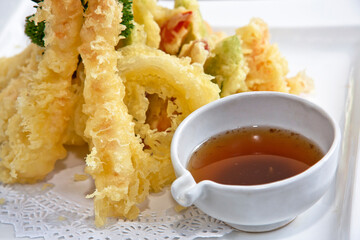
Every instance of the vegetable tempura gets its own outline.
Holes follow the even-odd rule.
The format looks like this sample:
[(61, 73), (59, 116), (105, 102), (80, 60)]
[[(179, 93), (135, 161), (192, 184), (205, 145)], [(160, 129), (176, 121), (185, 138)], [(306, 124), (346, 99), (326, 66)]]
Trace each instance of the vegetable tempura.
[(300, 94), (311, 89), (311, 80), (302, 72), (291, 78), (287, 77), (288, 70), (286, 58), (282, 57), (277, 46), (270, 44), (268, 26), (261, 19), (254, 19), (246, 26), (240, 28), (231, 36), (215, 32), (202, 18), (198, 2), (194, 0), (175, 0), (174, 9), (163, 8), (154, 0), (35, 0), (38, 4), (36, 13), (26, 19), (25, 32), (33, 42), (21, 53), (13, 57), (0, 59), (0, 181), (4, 183), (32, 183), (42, 180), (54, 167), (55, 161), (66, 156), (64, 145), (77, 145), (88, 144), (89, 148), (85, 170), (94, 180), (96, 189), (88, 197), (94, 197), (95, 221), (97, 226), (105, 225), (107, 217), (118, 217), (136, 219), (140, 211), (138, 205), (152, 192), (160, 191), (175, 179), (170, 157), (170, 146), (173, 134), (183, 119), (196, 109), (219, 98), (240, 92), (261, 90), (286, 92)]

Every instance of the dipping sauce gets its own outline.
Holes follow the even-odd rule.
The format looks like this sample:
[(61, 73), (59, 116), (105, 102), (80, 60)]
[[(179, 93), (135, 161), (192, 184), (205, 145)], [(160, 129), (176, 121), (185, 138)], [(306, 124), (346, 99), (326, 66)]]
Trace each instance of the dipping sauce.
[(270, 127), (262, 127), (252, 126), (228, 131), (215, 136), (205, 142), (198, 147), (193, 154), (188, 164), (188, 168), (197, 183), (203, 180), (211, 180), (221, 184), (238, 185), (255, 185), (273, 182), (288, 178), (301, 173), (320, 160), (324, 155), (318, 146), (313, 142), (300, 134), (283, 129)]

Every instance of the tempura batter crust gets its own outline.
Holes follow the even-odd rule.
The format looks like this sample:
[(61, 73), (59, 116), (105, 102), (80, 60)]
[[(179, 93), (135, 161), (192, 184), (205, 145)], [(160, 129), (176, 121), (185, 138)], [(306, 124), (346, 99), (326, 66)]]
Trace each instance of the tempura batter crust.
[(135, 136), (134, 127), (132, 116), (128, 114), (127, 108), (123, 101), (125, 94), (125, 88), (122, 81), (117, 73), (117, 55), (115, 48), (119, 40), (119, 35), (124, 28), (121, 24), (121, 12), (122, 6), (115, 0), (90, 0), (86, 14), (86, 18), (81, 33), (82, 44), (80, 50), (85, 68), (84, 100), (85, 99), (84, 111), (88, 118), (86, 123), (85, 136), (88, 140), (91, 151), (86, 160), (87, 167), (86, 171), (95, 179), (96, 190), (93, 195), (95, 208), (95, 223), (99, 226), (103, 225), (109, 216), (124, 217), (131, 219), (137, 217), (139, 210), (136, 205), (146, 197), (143, 193), (148, 193), (149, 186), (142, 175), (136, 171), (132, 160), (136, 158), (146, 162), (148, 156), (143, 152), (140, 139)]
[[(11, 107), (12, 114), (0, 114), (4, 120), (7, 129), (1, 132), (0, 175), (0, 181), (7, 183), (31, 183), (43, 178), (53, 169), (55, 161), (66, 156), (66, 152), (63, 146), (63, 136), (71, 111), (69, 105), (71, 101), (71, 93), (70, 89), (72, 77), (78, 62), (78, 47), (80, 42), (79, 33), (82, 22), (82, 6), (80, 1), (76, 0), (59, 1), (55, 0), (45, 0), (37, 14), (41, 15), (47, 22), (45, 30), (45, 51), (43, 55), (35, 56), (34, 66), (29, 66), (31, 70), (23, 72), (22, 77), (26, 86), (21, 88), (18, 94), (4, 96), (2, 103), (11, 99), (15, 101), (15, 110)], [(17, 86), (7, 86), (11, 89)], [(5, 95), (4, 90), (0, 93)]]

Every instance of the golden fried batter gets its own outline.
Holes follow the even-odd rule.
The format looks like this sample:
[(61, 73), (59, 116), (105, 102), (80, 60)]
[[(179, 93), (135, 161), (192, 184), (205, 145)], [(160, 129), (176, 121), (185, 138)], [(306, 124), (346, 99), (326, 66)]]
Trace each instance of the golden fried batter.
[[(71, 111), (70, 104), (72, 95), (70, 91), (72, 76), (77, 67), (78, 57), (78, 47), (80, 42), (79, 33), (82, 22), (82, 4), (77, 0), (58, 1), (52, 0), (45, 0), (41, 5), (41, 9), (36, 13), (47, 20), (45, 31), (45, 51), (43, 55), (37, 57), (41, 58), (36, 69), (23, 76), (27, 81), (26, 88), (21, 89), (16, 99), (16, 113), (12, 116), (7, 118), (7, 128), (5, 133), (1, 133), (3, 138), (1, 147), (0, 180), (7, 183), (20, 182), (34, 182), (45, 177), (53, 168), (55, 161), (66, 156), (66, 152), (63, 146), (63, 136)], [(3, 101), (10, 100), (6, 96)]]
[(159, 26), (154, 19), (154, 17), (155, 17), (151, 11), (154, 11), (154, 7), (156, 6), (156, 0), (137, 0), (133, 2), (134, 21), (135, 20), (138, 24), (142, 24), (146, 33), (147, 37), (146, 44), (151, 47), (158, 48), (160, 43), (160, 28)]
[(84, 102), (83, 91), (85, 78), (84, 67), (82, 62), (80, 62), (76, 71), (76, 76), (73, 77), (71, 86), (70, 90), (72, 95), (71, 98), (70, 108), (71, 110), (70, 118), (68, 122), (66, 130), (63, 137), (63, 141), (65, 145), (81, 145), (85, 144), (85, 139), (84, 135), (85, 125), (87, 120), (87, 116), (83, 112), (83, 106)]
[(177, 127), (185, 117), (198, 108), (206, 104), (219, 98), (219, 89), (217, 85), (211, 82), (212, 77), (203, 73), (203, 67), (199, 64), (190, 64), (191, 58), (184, 58), (180, 59), (174, 56), (171, 56), (161, 51), (142, 45), (131, 45), (121, 49), (118, 64), (119, 74), (125, 83), (126, 89), (126, 93), (125, 102), (129, 109), (129, 113), (134, 117), (135, 127), (135, 133), (140, 135), (146, 147), (144, 151), (151, 155), (151, 162), (147, 167), (153, 167), (154, 169), (148, 177), (153, 191), (160, 191), (164, 186), (169, 184), (173, 181), (175, 177), (170, 158), (170, 145), (172, 137)]
[(123, 101), (125, 94), (125, 88), (122, 81), (117, 73), (117, 55), (115, 48), (119, 40), (119, 34), (125, 27), (120, 25), (122, 5), (116, 0), (89, 0), (84, 25), (81, 31), (82, 44), (80, 48), (80, 52), (85, 68), (84, 100), (85, 99), (84, 111), (88, 118), (86, 123), (85, 136), (88, 139), (91, 151), (86, 160), (87, 167), (86, 171), (95, 179), (96, 190), (93, 194), (95, 210), (95, 223), (99, 226), (104, 224), (107, 217), (111, 216), (133, 218), (137, 217), (139, 211), (136, 204), (144, 200), (148, 192), (149, 187), (145, 179), (146, 173), (149, 169), (144, 169), (143, 173), (135, 170), (141, 166), (134, 166), (133, 161), (137, 158), (146, 163), (148, 155), (142, 151), (141, 140), (135, 136), (132, 116), (128, 114), (127, 108)]
[[(6, 86), (0, 93), (0, 144), (1, 142), (0, 156), (7, 156), (10, 152), (8, 126), (9, 119), (15, 115), (17, 111), (16, 104), (17, 99), (19, 95), (20, 91), (24, 91), (28, 84), (31, 78), (31, 76), (35, 74), (38, 68), (38, 65), (41, 58), (42, 50), (35, 45), (31, 44), (24, 52), (26, 52), (26, 55), (30, 54), (30, 56), (27, 56), (22, 67), (17, 69), (19, 72), (12, 72), (18, 77), (9, 78)], [(0, 163), (0, 179), (6, 179), (10, 178), (9, 173), (10, 175), (9, 169), (11, 168), (10, 164), (11, 157), (8, 162), (2, 161)], [(9, 61), (12, 62), (13, 58)]]
[[(133, 4), (135, 26), (130, 37), (120, 42), (120, 34), (126, 28), (122, 23), (122, 4), (117, 0), (89, 0), (85, 14), (80, 0), (45, 0), (40, 2), (34, 20), (38, 22), (45, 21), (45, 47), (41, 48), (32, 44), (21, 53), (11, 58), (0, 59), (0, 181), (4, 183), (31, 183), (43, 179), (53, 168), (56, 160), (66, 156), (63, 144), (76, 145), (88, 143), (90, 152), (86, 158), (86, 171), (95, 181), (96, 190), (89, 197), (94, 197), (95, 223), (98, 227), (104, 225), (108, 217), (122, 217), (135, 220), (139, 213), (138, 204), (145, 200), (151, 191), (160, 191), (174, 180), (175, 176), (170, 157), (170, 146), (173, 134), (183, 119), (196, 109), (219, 98), (220, 87), (211, 81), (216, 77), (204, 73), (204, 63), (218, 52), (214, 50), (218, 42), (226, 40), (224, 35), (214, 33), (202, 19), (197, 1), (175, 1), (175, 9), (169, 9), (158, 6), (156, 0), (136, 0)], [(288, 70), (286, 60), (281, 56), (277, 47), (269, 43), (268, 27), (261, 19), (252, 19), (250, 24), (237, 30), (236, 42), (239, 51), (234, 52), (234, 45), (230, 44), (228, 50), (241, 59), (231, 69), (227, 61), (214, 62), (213, 70), (222, 65), (220, 73), (229, 80), (229, 87), (224, 87), (222, 96), (249, 90), (265, 90), (300, 93), (311, 89), (311, 80), (302, 72), (291, 78), (286, 77)], [(180, 29), (185, 28), (187, 34), (177, 36), (185, 39), (176, 46), (176, 54), (180, 50), (180, 57), (170, 55), (158, 49), (161, 41), (172, 44), (171, 39), (165, 39), (172, 34), (160, 34), (162, 29), (173, 17), (184, 15), (192, 16), (177, 24)], [(178, 31), (177, 27), (167, 26), (170, 32)]]
[(8, 58), (0, 58), (0, 91), (6, 87), (9, 82), (13, 79), (17, 78), (22, 71), (24, 67), (28, 64), (34, 49), (36, 46), (32, 44), (31, 43), (25, 50), (18, 54), (12, 57)]
[(303, 91), (311, 89), (312, 84), (312, 80), (303, 73), (298, 75), (293, 79), (288, 80), (286, 76), (288, 73), (288, 65), (286, 59), (281, 54), (276, 44), (270, 44), (269, 39), (269, 32), (267, 24), (262, 20), (258, 18), (253, 18), (249, 24), (236, 30), (236, 34), (242, 39), (242, 46), (244, 55), (247, 63), (250, 70), (245, 80), (248, 88), (253, 91), (274, 91), (296, 93), (305, 92)]

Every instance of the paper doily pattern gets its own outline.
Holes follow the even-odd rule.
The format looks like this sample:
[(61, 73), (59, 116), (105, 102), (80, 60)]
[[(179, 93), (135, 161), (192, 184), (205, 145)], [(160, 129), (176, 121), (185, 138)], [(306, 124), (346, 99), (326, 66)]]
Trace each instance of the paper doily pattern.
[(93, 209), (91, 208), (82, 206), (66, 199), (54, 191), (51, 185), (47, 185), (43, 183), (32, 185), (21, 185), (17, 184), (13, 185), (0, 184), (0, 198), (3, 203), (0, 206), (0, 222), (14, 225), (17, 237), (42, 237), (45, 239), (87, 239), (91, 240), (104, 239), (108, 240), (117, 239), (176, 239), (180, 240), (185, 239), (193, 239), (197, 237), (220, 237), (232, 231), (231, 227), (205, 214), (195, 207), (191, 207), (182, 213), (177, 213), (171, 208), (166, 210), (154, 212), (147, 210), (140, 214), (139, 218), (135, 221), (120, 220), (110, 219), (106, 227), (97, 229), (94, 225)]

